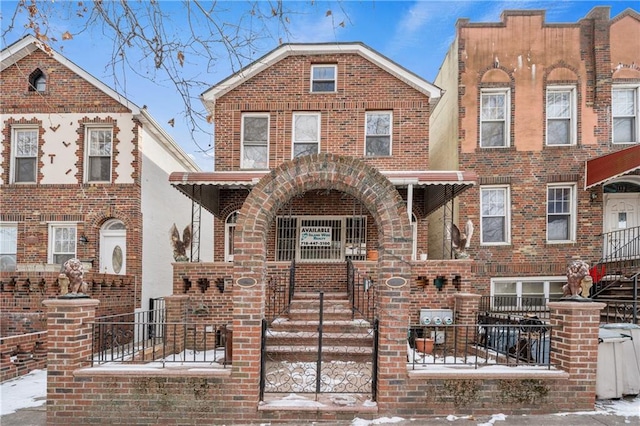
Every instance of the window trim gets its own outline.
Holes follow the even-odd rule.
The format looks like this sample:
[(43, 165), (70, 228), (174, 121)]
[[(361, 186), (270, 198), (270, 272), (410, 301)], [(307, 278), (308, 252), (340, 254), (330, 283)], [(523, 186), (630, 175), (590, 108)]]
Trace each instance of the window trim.
[[(235, 230), (237, 223), (237, 218), (239, 214), (240, 210), (234, 210), (226, 216), (224, 224), (224, 262), (233, 262), (234, 258), (234, 253), (230, 252), (229, 241), (229, 233), (231, 228)], [(232, 222), (228, 222), (233, 215), (236, 215), (236, 221)]]
[[(511, 244), (511, 204), (510, 185), (480, 185), (479, 201), (480, 203), (479, 209), (480, 217), (480, 244), (484, 246), (503, 246)], [(487, 242), (483, 241), (483, 218), (485, 217), (483, 214), (483, 190), (491, 190), (502, 189), (505, 193), (505, 201), (504, 205), (505, 211), (504, 217), (505, 219), (505, 241), (497, 242)], [(498, 217), (496, 216), (486, 216), (489, 217)]]
[(296, 117), (301, 116), (315, 116), (317, 119), (316, 123), (317, 131), (317, 138), (316, 142), (317, 148), (316, 153), (319, 153), (321, 149), (321, 112), (292, 112), (291, 129), (292, 137), (291, 152), (291, 159), (295, 159), (295, 144), (311, 144), (314, 142), (296, 142), (296, 128), (295, 123)]
[(49, 264), (58, 264), (54, 262), (54, 254), (71, 254), (66, 252), (62, 252), (58, 253), (54, 252), (55, 242), (55, 229), (62, 228), (72, 228), (75, 230), (74, 247), (74, 251), (72, 257), (73, 258), (77, 257), (78, 243), (78, 222), (48, 222), (48, 239), (47, 258)]
[[(114, 142), (115, 134), (113, 125), (102, 123), (84, 123), (85, 133), (84, 174), (84, 182), (94, 184), (107, 183), (111, 183), (113, 179)], [(109, 180), (90, 180), (91, 168), (91, 158), (103, 158), (107, 156), (94, 156), (90, 155), (91, 133), (93, 131), (99, 131), (102, 130), (109, 130), (111, 133), (111, 152), (109, 158)]]
[[(640, 84), (613, 84), (612, 86), (611, 125), (611, 143), (617, 145), (632, 145), (640, 143)], [(615, 131), (614, 124), (615, 117), (613, 111), (613, 90), (633, 90), (635, 95), (635, 107), (634, 116), (621, 116), (624, 117), (631, 117), (635, 118), (635, 125), (633, 130), (634, 132), (635, 140), (633, 141), (616, 142), (614, 132)]]
[[(310, 68), (310, 87), (309, 89), (310, 93), (336, 93), (338, 85), (338, 75), (337, 64), (312, 64)], [(328, 68), (330, 67), (334, 69), (334, 76), (333, 80), (314, 80), (314, 69), (319, 68)], [(318, 91), (313, 89), (314, 81), (333, 81), (334, 85), (334, 90), (330, 91)]]
[[(268, 170), (269, 168), (270, 135), (270, 113), (244, 113), (241, 115), (240, 156), (240, 169), (247, 170)], [(249, 118), (247, 117), (266, 118), (267, 120), (267, 129), (266, 154), (266, 165), (264, 168), (248, 167), (244, 164), (245, 138), (245, 118)]]
[[(546, 188), (546, 203), (545, 207), (546, 241), (547, 244), (560, 244), (575, 243), (576, 239), (577, 221), (577, 187), (575, 183), (554, 183), (552, 184), (548, 184)], [(552, 188), (567, 188), (571, 190), (570, 198), (569, 225), (569, 238), (565, 240), (551, 240), (549, 237), (549, 190)]]
[[(39, 169), (38, 165), (40, 156), (40, 126), (36, 124), (16, 124), (11, 126), (11, 154), (9, 168), (10, 168), (9, 181), (12, 184), (34, 184), (38, 183), (38, 177)], [(36, 155), (33, 157), (19, 157), (22, 158), (34, 158), (35, 162), (35, 175), (33, 181), (16, 181), (17, 165), (17, 136), (18, 132), (23, 132), (26, 131), (36, 131)]]
[[(480, 148), (487, 149), (494, 149), (509, 148), (511, 145), (510, 141), (511, 111), (511, 88), (484, 88), (480, 90), (479, 115), (480, 121), (479, 132), (480, 136), (479, 143)], [(490, 119), (484, 120), (482, 114), (482, 101), (483, 95), (488, 95), (490, 94), (502, 94), (505, 96), (504, 109), (504, 120), (500, 120)], [(499, 146), (484, 146), (483, 143), (482, 124), (485, 122), (504, 122), (504, 136), (503, 145)]]
[[(544, 100), (545, 114), (545, 146), (550, 147), (560, 147), (573, 146), (577, 145), (577, 89), (575, 85), (550, 85), (546, 87)], [(549, 109), (548, 98), (549, 94), (554, 92), (569, 92), (570, 107), (569, 128), (569, 143), (564, 144), (549, 144)], [(550, 120), (558, 119), (554, 117)]]
[[(376, 158), (393, 157), (393, 110), (372, 110), (365, 112), (364, 129), (364, 158)], [(389, 115), (389, 153), (384, 155), (367, 155), (367, 137), (369, 136), (367, 132), (368, 116), (370, 115), (376, 114), (380, 115), (385, 114)], [(386, 136), (384, 135), (370, 135), (373, 136)]]

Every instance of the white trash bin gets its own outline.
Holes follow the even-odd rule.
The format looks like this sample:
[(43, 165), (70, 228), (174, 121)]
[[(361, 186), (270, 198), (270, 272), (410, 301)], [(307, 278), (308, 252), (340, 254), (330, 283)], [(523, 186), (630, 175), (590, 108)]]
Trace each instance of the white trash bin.
[(612, 324), (601, 325), (601, 328), (614, 331), (624, 335), (630, 336), (630, 340), (622, 343), (622, 357), (623, 395), (638, 395), (640, 392), (640, 326), (629, 323), (616, 323)]
[(596, 399), (618, 399), (623, 397), (623, 355), (622, 344), (632, 339), (628, 336), (624, 335), (617, 331), (600, 328), (599, 333), (598, 355), (596, 377)]

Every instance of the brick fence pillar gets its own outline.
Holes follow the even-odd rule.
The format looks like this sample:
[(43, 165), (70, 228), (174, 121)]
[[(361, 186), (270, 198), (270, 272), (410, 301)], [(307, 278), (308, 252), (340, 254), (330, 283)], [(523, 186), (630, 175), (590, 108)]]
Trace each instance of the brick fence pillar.
[(598, 302), (560, 302), (549, 302), (551, 333), (551, 351), (550, 356), (551, 364), (570, 374), (567, 384), (566, 393), (572, 397), (565, 398), (567, 406), (558, 408), (574, 411), (579, 410), (593, 410), (596, 394), (596, 371), (597, 367), (600, 312), (606, 305)]
[[(468, 293), (458, 293), (454, 295), (455, 324), (464, 325), (474, 325), (476, 324), (481, 295)], [(456, 342), (465, 342), (474, 337), (473, 335), (468, 335), (467, 331), (468, 327), (456, 327)], [(475, 334), (476, 327), (474, 327), (473, 331)]]
[(172, 296), (165, 297), (166, 321), (167, 325), (165, 330), (167, 344), (177, 353), (181, 353), (185, 347), (185, 330), (183, 324), (186, 320), (186, 311), (189, 300), (189, 295), (174, 295)]
[(43, 301), (43, 305), (47, 308), (48, 351), (47, 358), (47, 425), (68, 425), (77, 408), (77, 399), (81, 398), (82, 388), (78, 388), (74, 380), (73, 372), (77, 369), (90, 366), (92, 353), (92, 342), (93, 338), (92, 325), (95, 319), (95, 311), (100, 302), (94, 299), (52, 299)]

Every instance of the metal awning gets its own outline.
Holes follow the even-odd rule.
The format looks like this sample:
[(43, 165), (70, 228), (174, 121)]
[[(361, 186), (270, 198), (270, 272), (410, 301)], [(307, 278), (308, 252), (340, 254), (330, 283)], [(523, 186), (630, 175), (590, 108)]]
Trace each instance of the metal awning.
[(631, 147), (595, 158), (586, 161), (585, 170), (585, 190), (597, 185), (604, 183), (615, 178), (633, 171), (640, 168), (640, 145), (636, 145)]
[[(226, 171), (224, 172), (175, 172), (170, 175), (169, 180), (170, 184), (213, 214), (218, 216), (220, 211), (219, 200), (220, 189), (250, 189), (258, 183), (269, 171)], [(464, 171), (380, 171), (397, 187), (404, 187), (423, 188), (426, 192), (424, 210), (426, 215), (434, 211), (476, 183), (477, 178), (475, 173)]]

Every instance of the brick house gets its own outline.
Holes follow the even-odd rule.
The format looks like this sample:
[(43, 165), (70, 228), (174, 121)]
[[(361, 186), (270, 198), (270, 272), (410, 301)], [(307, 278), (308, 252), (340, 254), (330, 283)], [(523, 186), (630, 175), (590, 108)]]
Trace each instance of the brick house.
[[(20, 276), (31, 273), (56, 277), (61, 265), (69, 258), (76, 257), (82, 260), (89, 272), (129, 277), (136, 308), (148, 309), (150, 299), (172, 294), (171, 264), (174, 260), (169, 232), (174, 224), (182, 231), (190, 222), (190, 202), (166, 184), (169, 171), (183, 170), (191, 173), (200, 169), (146, 111), (125, 98), (57, 52), (28, 35), (1, 51), (1, 121), (2, 147), (0, 158), (0, 259), (3, 277)], [(202, 243), (201, 257), (211, 256), (211, 244)], [(48, 290), (54, 290), (55, 282), (46, 282)], [(168, 203), (179, 208), (167, 209)], [(204, 226), (203, 235), (211, 228)]]
[(640, 15), (631, 8), (611, 19), (608, 7), (595, 7), (586, 17), (575, 23), (546, 24), (544, 10), (504, 11), (499, 23), (472, 23), (465, 19), (458, 20), (456, 37), (434, 82), (447, 93), (431, 115), (430, 164), (476, 171), (479, 185), (461, 195), (457, 211), (461, 222), (470, 219), (476, 226), (469, 252), (474, 262), (475, 285), (479, 292), (503, 297), (560, 297), (566, 278), (567, 263), (573, 259), (581, 259), (600, 269), (592, 274), (596, 282), (615, 266), (614, 273), (638, 271), (638, 265), (611, 264), (623, 259), (637, 258), (640, 251), (640, 119)]

